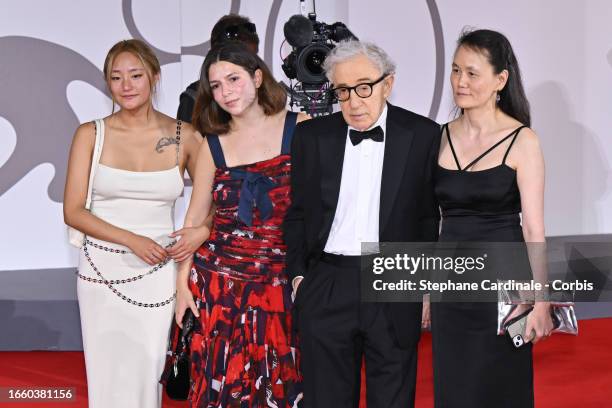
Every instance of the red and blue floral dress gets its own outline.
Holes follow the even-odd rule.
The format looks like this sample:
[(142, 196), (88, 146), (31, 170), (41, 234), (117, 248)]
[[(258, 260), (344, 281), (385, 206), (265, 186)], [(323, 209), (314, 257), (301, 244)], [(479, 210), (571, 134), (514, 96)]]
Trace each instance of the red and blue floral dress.
[(210, 237), (196, 252), (189, 284), (200, 312), (200, 318), (196, 320), (191, 345), (191, 389), (189, 399), (192, 407), (274, 407), (278, 408), (295, 407), (302, 398), (302, 389), (297, 341), (292, 325), (291, 285), (285, 270), (285, 246), (282, 236), (282, 222), (290, 203), (291, 139), (298, 114), (288, 112), (285, 121), (281, 154), (275, 158), (246, 165), (231, 167), (226, 166), (218, 135), (208, 135), (207, 139), (217, 168), (213, 185), (213, 201), (216, 207)]

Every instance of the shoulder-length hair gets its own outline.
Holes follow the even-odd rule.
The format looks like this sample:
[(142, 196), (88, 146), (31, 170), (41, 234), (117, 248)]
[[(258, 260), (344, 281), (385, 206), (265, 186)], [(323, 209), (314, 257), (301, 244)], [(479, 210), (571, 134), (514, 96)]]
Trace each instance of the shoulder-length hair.
[(262, 72), (262, 82), (257, 92), (257, 100), (266, 115), (276, 114), (285, 108), (287, 95), (284, 89), (273, 77), (269, 69), (259, 56), (248, 49), (244, 44), (236, 42), (228, 42), (212, 49), (208, 52), (201, 69), (198, 93), (196, 100), (192, 121), (195, 128), (203, 134), (226, 134), (230, 129), (231, 115), (220, 107), (214, 99), (209, 80), (209, 69), (215, 62), (226, 61), (244, 68), (253, 77), (257, 69)]

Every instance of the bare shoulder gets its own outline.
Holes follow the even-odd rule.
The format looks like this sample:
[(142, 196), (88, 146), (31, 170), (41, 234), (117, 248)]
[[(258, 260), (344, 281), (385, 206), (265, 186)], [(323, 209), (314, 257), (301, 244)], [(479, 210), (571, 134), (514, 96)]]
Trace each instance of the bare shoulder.
[(533, 166), (539, 167), (543, 166), (543, 155), (538, 137), (532, 129), (528, 128), (522, 128), (518, 134), (512, 146), (507, 159), (507, 162), (509, 166), (518, 170), (523, 168), (532, 170)]
[[(284, 124), (287, 116), (288, 112), (293, 112), (286, 109), (284, 109), (273, 115), (277, 121), (277, 123), (282, 124)], [(303, 112), (297, 112), (296, 124), (297, 123), (298, 123), (311, 119), (311, 116)]]
[[(178, 120), (163, 113), (155, 110), (157, 116), (158, 124), (161, 128), (165, 129), (165, 131), (176, 131), (179, 127), (179, 122)], [(181, 135), (185, 124), (186, 123), (180, 123)]]
[(184, 135), (189, 138), (196, 138), (197, 136), (198, 141), (201, 141), (202, 137), (200, 133), (197, 131), (193, 125), (189, 123), (183, 122), (182, 124), (181, 135), (185, 134)]
[(449, 133), (454, 134), (458, 133), (459, 129), (459, 124), (460, 116), (459, 118), (455, 118), (455, 119), (445, 124), (446, 128), (447, 129)]
[(186, 143), (200, 143), (202, 139), (200, 135), (190, 123), (184, 122), (164, 114), (160, 112), (159, 114), (161, 119), (163, 128), (170, 134), (173, 136), (180, 131), (181, 144)]
[(181, 139), (186, 142), (200, 144), (203, 139), (201, 135), (190, 123), (182, 122), (181, 129)]
[(304, 112), (299, 112), (297, 116), (296, 123), (299, 123), (308, 120), (312, 118), (311, 116)]
[(207, 161), (208, 160), (212, 161), (212, 153), (210, 149), (209, 143), (206, 143), (200, 142), (198, 146), (196, 147), (198, 160), (199, 160), (204, 157)]
[(83, 146), (93, 148), (95, 141), (95, 130), (96, 132), (95, 126), (93, 122), (87, 122), (82, 124), (76, 129), (73, 141), (75, 145)]
[(523, 152), (528, 153), (537, 153), (541, 151), (540, 143), (539, 139), (537, 135), (531, 128), (526, 127), (521, 129), (519, 133), (516, 137), (515, 144), (514, 148)]

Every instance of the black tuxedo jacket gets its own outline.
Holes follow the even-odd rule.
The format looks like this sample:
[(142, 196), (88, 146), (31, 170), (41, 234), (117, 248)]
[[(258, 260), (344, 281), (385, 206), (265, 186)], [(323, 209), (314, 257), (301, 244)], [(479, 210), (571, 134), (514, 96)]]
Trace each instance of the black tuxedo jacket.
[[(307, 277), (321, 256), (329, 235), (338, 202), (348, 127), (340, 112), (331, 115), (302, 122), (295, 129), (292, 145), (291, 196), (292, 204), (286, 215), (283, 227), (287, 250), (287, 272), (290, 278), (301, 275)], [(388, 104), (385, 147), (380, 195), (379, 230), (379, 242), (426, 242), (437, 241), (439, 228), (439, 208), (434, 194), (433, 175), (437, 160), (440, 137), (440, 127), (429, 119), (398, 107)], [(403, 348), (415, 345), (419, 338), (422, 305), (418, 303), (388, 303), (387, 309), (393, 322), (398, 342)]]

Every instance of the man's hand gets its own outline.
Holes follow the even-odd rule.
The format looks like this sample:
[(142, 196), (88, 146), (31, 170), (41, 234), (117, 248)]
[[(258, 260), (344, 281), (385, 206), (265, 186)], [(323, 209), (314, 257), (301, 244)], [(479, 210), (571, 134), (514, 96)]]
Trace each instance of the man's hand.
[(422, 319), (421, 327), (426, 329), (430, 328), (431, 324), (430, 307), (430, 298), (429, 294), (425, 294), (423, 297), (422, 318)]
[(299, 286), (303, 279), (303, 276), (296, 276), (292, 281), (292, 289), (293, 287), (292, 295), (292, 299), (294, 302), (297, 295), (297, 291)]

